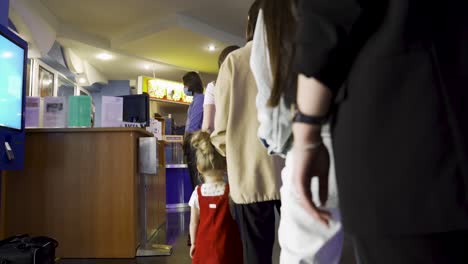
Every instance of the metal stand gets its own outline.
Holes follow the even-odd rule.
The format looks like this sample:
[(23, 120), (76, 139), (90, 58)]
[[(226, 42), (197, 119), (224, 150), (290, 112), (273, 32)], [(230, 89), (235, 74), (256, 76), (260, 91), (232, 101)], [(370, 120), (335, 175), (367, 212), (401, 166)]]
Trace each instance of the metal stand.
[(152, 238), (156, 237), (162, 227), (160, 226), (157, 231), (156, 230), (150, 239), (146, 239), (146, 235), (145, 238), (143, 238), (147, 241), (143, 243), (145, 244), (140, 244), (139, 249), (138, 247), (136, 256), (138, 257), (142, 257), (163, 256), (170, 256), (172, 253), (172, 246), (168, 245), (160, 244), (155, 244), (148, 242), (153, 240)]
[(154, 244), (152, 245), (146, 245), (148, 246), (138, 248), (137, 253), (137, 257), (142, 257), (161, 256), (170, 256), (172, 253), (172, 246), (168, 245), (164, 245)]
[(172, 246), (166, 245), (154, 244), (150, 243), (151, 239), (157, 235), (161, 227), (157, 229), (149, 239), (148, 237), (146, 228), (147, 224), (146, 200), (147, 196), (147, 177), (156, 177), (157, 173), (157, 142), (156, 138), (140, 138), (139, 153), (140, 160), (139, 164), (140, 170), (139, 194), (140, 202), (140, 224), (141, 228), (140, 232), (140, 245), (135, 256), (140, 257), (163, 256), (170, 256), (172, 252)]

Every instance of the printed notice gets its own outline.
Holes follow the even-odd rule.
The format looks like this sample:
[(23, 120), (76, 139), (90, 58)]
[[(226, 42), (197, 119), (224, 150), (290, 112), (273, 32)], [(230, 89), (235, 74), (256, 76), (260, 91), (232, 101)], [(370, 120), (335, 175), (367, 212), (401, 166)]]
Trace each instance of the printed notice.
[(159, 140), (163, 140), (162, 126), (162, 122), (159, 121), (155, 119), (150, 119), (150, 126), (146, 128), (149, 132), (153, 133), (154, 136)]
[(121, 127), (123, 120), (123, 97), (102, 96), (101, 123), (101, 127)]
[(26, 97), (25, 121), (25, 127), (30, 128), (35, 128), (39, 127), (40, 106), (40, 97)]
[(43, 120), (43, 127), (48, 128), (66, 128), (66, 97), (44, 97)]

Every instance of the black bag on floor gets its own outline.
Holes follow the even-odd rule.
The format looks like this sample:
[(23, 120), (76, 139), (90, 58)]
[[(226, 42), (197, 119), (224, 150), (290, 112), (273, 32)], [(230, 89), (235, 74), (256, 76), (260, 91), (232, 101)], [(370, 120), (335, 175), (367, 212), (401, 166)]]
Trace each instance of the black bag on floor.
[(27, 235), (20, 235), (0, 241), (0, 264), (53, 264), (55, 261), (55, 250), (58, 245), (57, 241), (51, 238), (45, 237), (30, 237)]

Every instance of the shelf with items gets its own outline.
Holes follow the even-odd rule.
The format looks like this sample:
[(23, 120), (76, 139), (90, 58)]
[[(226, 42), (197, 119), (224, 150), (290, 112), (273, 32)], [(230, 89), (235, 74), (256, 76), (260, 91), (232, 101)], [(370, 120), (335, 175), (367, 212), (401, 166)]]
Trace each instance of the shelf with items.
[(137, 80), (139, 93), (148, 93), (152, 100), (156, 100), (166, 102), (181, 104), (189, 105), (193, 101), (193, 97), (185, 95), (184, 90), (184, 86), (182, 83), (144, 76), (139, 76)]
[(184, 157), (183, 142), (184, 127), (186, 120), (188, 107), (193, 100), (193, 96), (186, 96), (184, 92), (184, 87), (182, 83), (144, 76), (140, 76), (137, 81), (138, 93), (147, 93), (150, 97), (150, 115), (159, 121), (164, 120), (162, 129), (163, 137), (165, 142), (166, 168), (186, 168)]
[(150, 97), (151, 102), (152, 101), (168, 104), (172, 104), (186, 106), (188, 107), (190, 104), (191, 103), (181, 102), (169, 101), (169, 100), (154, 98), (156, 97)]

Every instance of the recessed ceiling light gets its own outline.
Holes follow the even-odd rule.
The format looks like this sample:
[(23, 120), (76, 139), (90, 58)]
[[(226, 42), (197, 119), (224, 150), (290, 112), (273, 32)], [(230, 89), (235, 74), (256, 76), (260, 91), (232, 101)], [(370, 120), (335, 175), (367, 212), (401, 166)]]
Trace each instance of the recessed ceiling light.
[(113, 58), (114, 57), (110, 54), (106, 53), (101, 53), (97, 55), (97, 58), (101, 60), (109, 60)]
[(208, 46), (208, 50), (212, 52), (216, 50), (216, 46), (213, 44), (211, 44)]
[(144, 67), (147, 71), (148, 70), (150, 69), (150, 65), (146, 65), (148, 64), (144, 65)]
[(13, 57), (13, 53), (11, 52), (5, 51), (7, 52), (3, 52), (2, 55), (3, 58), (9, 58)]
[(86, 83), (86, 79), (84, 77), (80, 77), (82, 78), (79, 78), (79, 83), (83, 84)]

